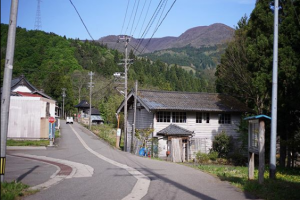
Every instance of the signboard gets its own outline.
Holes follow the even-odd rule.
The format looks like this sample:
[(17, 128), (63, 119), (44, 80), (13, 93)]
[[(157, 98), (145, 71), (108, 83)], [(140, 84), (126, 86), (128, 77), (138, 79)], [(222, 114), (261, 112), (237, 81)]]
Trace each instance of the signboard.
[(49, 121), (51, 124), (55, 122), (55, 118), (53, 117), (49, 117)]
[(117, 130), (117, 136), (120, 137), (121, 135), (121, 129), (119, 127)]

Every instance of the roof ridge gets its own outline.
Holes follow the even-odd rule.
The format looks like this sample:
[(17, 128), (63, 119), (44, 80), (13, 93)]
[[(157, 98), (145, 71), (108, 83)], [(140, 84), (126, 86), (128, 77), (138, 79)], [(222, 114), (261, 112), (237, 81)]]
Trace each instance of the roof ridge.
[(142, 90), (138, 90), (138, 92), (141, 91), (150, 92), (165, 93), (180, 93), (184, 94), (182, 93), (193, 94), (209, 94), (214, 95), (212, 94), (216, 95), (217, 94), (222, 95), (226, 95), (228, 94), (218, 93), (200, 92), (196, 92), (180, 91), (173, 91), (157, 90), (150, 90), (140, 89)]

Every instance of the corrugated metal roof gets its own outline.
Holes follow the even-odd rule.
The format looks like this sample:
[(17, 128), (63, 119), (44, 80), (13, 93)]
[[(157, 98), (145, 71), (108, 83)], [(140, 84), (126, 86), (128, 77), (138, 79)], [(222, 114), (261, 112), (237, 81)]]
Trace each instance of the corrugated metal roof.
[(139, 90), (138, 95), (139, 99), (147, 106), (149, 110), (167, 110), (190, 111), (205, 111), (228, 112), (251, 112), (251, 110), (245, 106), (242, 102), (231, 96), (217, 93), (197, 93), (185, 92), (163, 91), (155, 91)]
[(170, 124), (169, 126), (163, 129), (156, 134), (158, 135), (169, 136), (173, 135), (174, 136), (178, 135), (176, 136), (189, 136), (193, 134), (194, 133), (190, 131), (179, 126), (175, 124)]

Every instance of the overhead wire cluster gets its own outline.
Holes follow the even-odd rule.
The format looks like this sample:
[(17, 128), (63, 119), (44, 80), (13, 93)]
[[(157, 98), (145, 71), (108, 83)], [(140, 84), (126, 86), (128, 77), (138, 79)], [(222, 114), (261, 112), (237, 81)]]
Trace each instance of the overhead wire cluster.
[[(157, 6), (152, 4), (152, 0), (146, 1), (148, 0), (134, 0), (134, 2), (129, 2), (132, 0), (128, 0), (122, 27), (120, 35), (128, 35), (137, 39), (137, 43), (133, 46), (129, 44), (134, 50), (134, 53), (138, 52), (141, 54), (146, 50), (150, 43), (153, 37), (167, 16), (177, 0), (175, 0), (168, 5), (168, 0), (160, 0)], [(138, 28), (140, 29), (139, 34), (135, 35), (136, 31)], [(127, 24), (125, 31), (123, 33), (124, 25)], [(147, 26), (144, 26), (147, 19), (148, 21)], [(129, 19), (128, 17), (128, 12), (131, 12)], [(147, 43), (144, 42), (148, 36)], [(140, 1), (144, 1), (141, 6)], [(165, 12), (167, 6), (169, 9)], [(152, 12), (152, 15), (147, 15)], [(147, 12), (144, 12), (146, 8)], [(153, 24), (157, 24), (154, 27)]]

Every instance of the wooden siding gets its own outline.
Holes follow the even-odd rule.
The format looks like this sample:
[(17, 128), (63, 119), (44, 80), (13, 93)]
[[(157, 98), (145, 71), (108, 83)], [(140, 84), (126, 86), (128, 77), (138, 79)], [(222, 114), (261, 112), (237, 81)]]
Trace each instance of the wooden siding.
[[(223, 131), (225, 131), (227, 135), (233, 136), (234, 139), (238, 137), (237, 129), (241, 119), (241, 114), (231, 113), (231, 124), (219, 124), (218, 121), (218, 113), (210, 113), (210, 120), (208, 124), (204, 119), (201, 123), (196, 123), (196, 112), (187, 112), (187, 118), (186, 123), (173, 123), (181, 127), (194, 132), (194, 135), (191, 140), (190, 154), (192, 159), (194, 158), (196, 153), (200, 151), (204, 153), (208, 153), (210, 148), (212, 148), (212, 142), (215, 136)], [(154, 136), (161, 130), (165, 128), (171, 124), (171, 122), (156, 122), (156, 114), (154, 114)], [(162, 157), (166, 155), (166, 141), (160, 140), (159, 144), (159, 150), (162, 152), (159, 152), (159, 156)]]

